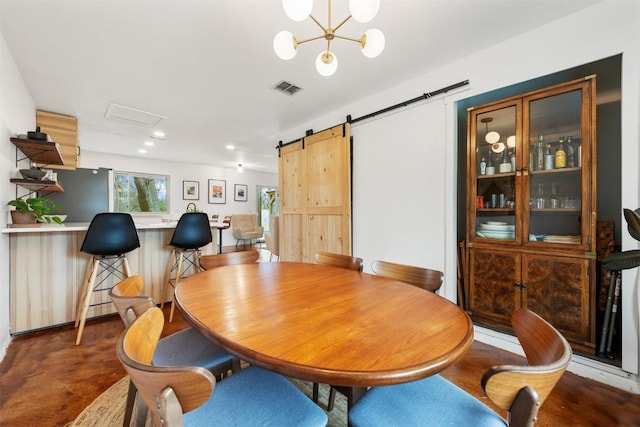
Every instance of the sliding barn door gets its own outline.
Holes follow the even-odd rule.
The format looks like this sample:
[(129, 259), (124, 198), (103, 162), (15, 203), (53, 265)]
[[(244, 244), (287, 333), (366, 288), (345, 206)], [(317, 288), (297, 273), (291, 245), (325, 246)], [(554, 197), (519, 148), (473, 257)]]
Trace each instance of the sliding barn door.
[(351, 255), (352, 248), (351, 235), (351, 173), (349, 124), (344, 124), (301, 139), (280, 148), (279, 169), (280, 207), (280, 261), (314, 262), (314, 256), (319, 250)]

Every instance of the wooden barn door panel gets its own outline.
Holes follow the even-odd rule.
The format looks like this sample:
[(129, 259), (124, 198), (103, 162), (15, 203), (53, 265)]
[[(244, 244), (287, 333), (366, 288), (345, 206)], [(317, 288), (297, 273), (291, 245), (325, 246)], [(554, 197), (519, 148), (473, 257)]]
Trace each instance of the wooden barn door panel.
[(287, 261), (314, 262), (314, 254), (319, 251), (329, 251), (351, 255), (351, 181), (350, 158), (349, 127), (345, 124), (310, 136), (281, 148), (279, 167), (279, 174), (281, 202), (280, 214), (283, 227), (280, 234), (280, 260)]

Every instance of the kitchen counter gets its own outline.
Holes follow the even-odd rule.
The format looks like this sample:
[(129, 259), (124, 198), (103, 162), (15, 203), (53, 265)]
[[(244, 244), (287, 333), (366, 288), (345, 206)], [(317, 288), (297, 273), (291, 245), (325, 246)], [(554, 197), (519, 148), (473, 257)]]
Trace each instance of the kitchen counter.
[[(75, 222), (67, 223), (65, 222), (61, 224), (51, 223), (25, 224), (11, 224), (1, 230), (2, 233), (32, 233), (55, 232), (80, 231), (86, 231), (89, 226), (90, 222)], [(140, 222), (135, 224), (137, 230), (162, 229), (174, 229), (177, 223), (177, 220), (173, 221), (149, 223)], [(222, 227), (225, 225), (221, 222), (210, 222), (212, 228)]]
[[(69, 323), (75, 321), (77, 304), (86, 269), (90, 256), (79, 251), (90, 223), (10, 225), (0, 231), (9, 235), (10, 247), (10, 314), (12, 335)], [(169, 245), (177, 221), (136, 223), (141, 247), (127, 254), (132, 274), (141, 276), (145, 284), (144, 293), (152, 297), (158, 302), (169, 299), (162, 295), (167, 265), (171, 251)], [(109, 299), (108, 292), (94, 292), (93, 303), (103, 303), (89, 309), (88, 318), (115, 313), (115, 309)], [(217, 233), (212, 232), (213, 242), (203, 248), (203, 254), (216, 253)], [(99, 287), (108, 289), (117, 282), (112, 277)], [(211, 222), (212, 229), (223, 224)], [(85, 333), (91, 329), (89, 320)]]

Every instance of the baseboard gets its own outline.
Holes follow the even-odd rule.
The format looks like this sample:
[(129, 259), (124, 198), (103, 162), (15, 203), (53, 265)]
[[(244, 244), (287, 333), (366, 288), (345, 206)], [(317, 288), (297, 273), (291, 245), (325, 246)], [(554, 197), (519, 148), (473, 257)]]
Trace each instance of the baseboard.
[[(580, 376), (635, 394), (640, 395), (640, 376), (625, 371), (617, 367), (578, 355), (574, 355), (572, 361), (568, 367), (568, 371)], [(511, 335), (501, 333), (497, 331), (479, 326), (474, 324), (474, 338), (478, 341), (519, 355), (524, 356), (522, 349), (516, 337)]]

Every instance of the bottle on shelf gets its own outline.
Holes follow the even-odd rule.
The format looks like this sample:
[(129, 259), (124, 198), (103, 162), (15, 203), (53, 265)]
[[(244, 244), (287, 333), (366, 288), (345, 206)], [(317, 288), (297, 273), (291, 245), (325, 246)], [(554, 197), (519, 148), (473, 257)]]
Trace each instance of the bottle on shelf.
[(492, 158), (493, 156), (491, 152), (489, 152), (488, 159), (486, 167), (486, 175), (494, 175), (495, 173), (495, 168), (493, 165)]
[(576, 155), (576, 151), (574, 146), (572, 142), (572, 137), (568, 136), (566, 140), (566, 144), (567, 146), (566, 151), (567, 163), (567, 167), (571, 168), (577, 166)]
[(499, 166), (499, 172), (502, 173), (507, 173), (511, 172), (511, 163), (506, 149), (504, 149), (503, 152), (501, 164)]
[(514, 171), (516, 170), (516, 163), (515, 150), (513, 150), (510, 152), (510, 156), (511, 170)]
[(481, 160), (479, 167), (480, 175), (486, 175), (486, 169), (487, 165), (484, 157), (482, 157)]
[(547, 144), (545, 151), (545, 155), (544, 160), (545, 158), (544, 165), (544, 169), (546, 170), (550, 170), (554, 169), (554, 157), (551, 153), (551, 144)]
[(551, 193), (551, 195), (549, 201), (550, 205), (548, 207), (556, 209), (561, 208), (561, 200), (558, 194), (558, 182), (552, 182)]
[(544, 136), (541, 134), (539, 137), (537, 148), (536, 165), (536, 170), (543, 170), (544, 168)]
[(555, 153), (555, 167), (558, 168), (565, 168), (566, 166), (567, 161), (567, 157), (566, 153), (564, 149), (564, 138), (561, 137), (559, 141), (558, 147)]

